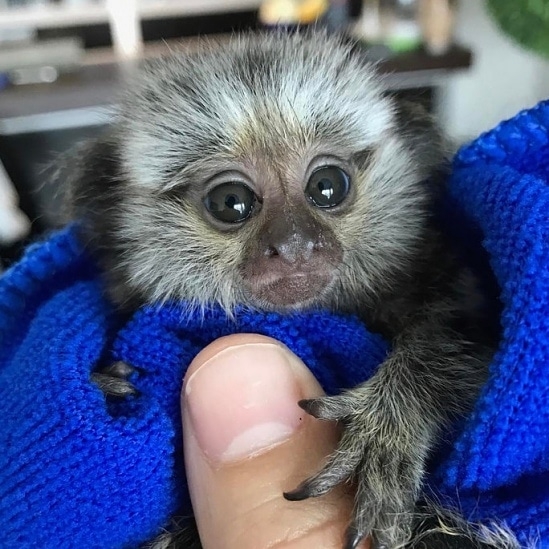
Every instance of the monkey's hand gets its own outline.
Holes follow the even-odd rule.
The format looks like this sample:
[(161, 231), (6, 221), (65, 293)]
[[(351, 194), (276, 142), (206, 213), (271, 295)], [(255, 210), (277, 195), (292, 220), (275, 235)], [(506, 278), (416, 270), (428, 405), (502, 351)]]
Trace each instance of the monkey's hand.
[(91, 374), (91, 379), (103, 392), (105, 396), (122, 398), (139, 393), (134, 386), (128, 379), (135, 370), (133, 367), (120, 360), (111, 365)]
[[(445, 327), (444, 314), (448, 307), (443, 300), (441, 308), (431, 303), (423, 318), (417, 314), (393, 340), (393, 350), (368, 382), (340, 395), (301, 401), (301, 407), (316, 418), (340, 422), (344, 428), (339, 445), (322, 469), (285, 497), (296, 500), (322, 495), (342, 482), (354, 482), (357, 490), (353, 515), (347, 534), (346, 549), (354, 549), (365, 536), (371, 535), (374, 548), (394, 549), (405, 545), (410, 538), (415, 505), (422, 486), (426, 457), (443, 426), (470, 410), (486, 378), (491, 349), (471, 341), (452, 329)], [(437, 310), (443, 312), (437, 317), (432, 312)]]
[(425, 428), (413, 407), (404, 406), (393, 398), (389, 389), (378, 375), (364, 385), (337, 396), (300, 401), (300, 407), (318, 419), (339, 421), (345, 427), (337, 450), (330, 457), (322, 470), (302, 483), (296, 490), (285, 494), (286, 499), (297, 500), (323, 495), (337, 485), (346, 481), (355, 482), (357, 490), (353, 519), (348, 529), (345, 549), (354, 549), (365, 536), (371, 534), (374, 547), (392, 549), (406, 543), (410, 537), (414, 509), (423, 476), (425, 454), (430, 442), (430, 429)]

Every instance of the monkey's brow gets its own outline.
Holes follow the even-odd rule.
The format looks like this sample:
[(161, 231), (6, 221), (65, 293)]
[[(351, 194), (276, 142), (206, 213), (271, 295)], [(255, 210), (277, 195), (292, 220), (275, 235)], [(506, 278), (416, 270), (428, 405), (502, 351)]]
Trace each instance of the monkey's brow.
[(172, 201), (180, 201), (184, 199), (191, 192), (191, 188), (189, 184), (183, 183), (179, 183), (166, 188), (159, 189), (155, 194), (156, 198), (160, 200), (166, 199)]
[(217, 156), (210, 156), (208, 159), (205, 155), (197, 158), (187, 163), (174, 166), (169, 170), (169, 176), (166, 183), (161, 190), (161, 192), (168, 191), (172, 188), (201, 188), (208, 180), (221, 173), (227, 171), (237, 171), (241, 165), (236, 155), (234, 157), (224, 154)]
[(375, 147), (369, 147), (352, 154), (351, 158), (351, 162), (356, 165), (359, 169), (363, 170), (367, 168), (371, 165), (372, 161), (375, 151)]

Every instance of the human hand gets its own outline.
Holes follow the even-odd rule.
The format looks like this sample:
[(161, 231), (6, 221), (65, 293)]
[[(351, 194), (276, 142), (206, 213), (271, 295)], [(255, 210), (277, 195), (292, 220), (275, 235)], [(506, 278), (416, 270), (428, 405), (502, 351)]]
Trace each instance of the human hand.
[(353, 501), (351, 490), (336, 489), (320, 499), (297, 502), (287, 501), (282, 495), (319, 469), (322, 462), (336, 446), (338, 435), (337, 425), (318, 421), (308, 415), (296, 405), (300, 399), (319, 396), (324, 393), (315, 378), (299, 359), (278, 342), (264, 336), (240, 334), (219, 339), (203, 350), (194, 360), (187, 373), (182, 394), (185, 459), (189, 488), (203, 549), (342, 549), (344, 542), (344, 531), (350, 517)]

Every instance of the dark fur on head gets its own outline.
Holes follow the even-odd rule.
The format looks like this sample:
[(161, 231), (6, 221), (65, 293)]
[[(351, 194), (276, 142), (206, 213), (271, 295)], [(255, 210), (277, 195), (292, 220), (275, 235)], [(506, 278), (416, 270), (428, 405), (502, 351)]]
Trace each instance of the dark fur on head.
[[(197, 309), (217, 303), (231, 313), (236, 305), (278, 310), (320, 308), (356, 313), (391, 341), (394, 349), (370, 381), (341, 395), (300, 403), (311, 414), (322, 419), (339, 420), (345, 427), (340, 446), (320, 472), (285, 497), (296, 500), (325, 493), (335, 485), (353, 478), (357, 483), (356, 504), (346, 547), (351, 548), (368, 533), (376, 545), (393, 549), (409, 541), (426, 460), (444, 424), (470, 409), (486, 376), (490, 353), (474, 276), (458, 262), (433, 221), (433, 212), (443, 187), (444, 141), (430, 117), (417, 107), (401, 103), (387, 95), (374, 69), (360, 54), (336, 38), (313, 34), (245, 36), (219, 48), (209, 45), (192, 55), (177, 55), (149, 64), (130, 89), (110, 134), (79, 151), (80, 168), (74, 172), (71, 203), (75, 215), (82, 223), (82, 235), (103, 266), (110, 295), (122, 307), (181, 298)], [(250, 215), (243, 223), (228, 225), (213, 218), (203, 202), (213, 186), (237, 179), (257, 197)], [(304, 196), (312, 172), (331, 165), (350, 176), (349, 193), (333, 208), (319, 208)]]

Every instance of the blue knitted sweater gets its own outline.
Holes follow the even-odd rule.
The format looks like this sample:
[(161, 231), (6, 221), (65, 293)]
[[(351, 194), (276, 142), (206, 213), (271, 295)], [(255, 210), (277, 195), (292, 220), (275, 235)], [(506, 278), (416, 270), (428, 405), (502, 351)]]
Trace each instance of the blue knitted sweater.
[[(132, 548), (158, 534), (173, 513), (190, 511), (182, 468), (179, 393), (184, 370), (197, 352), (216, 337), (236, 331), (257, 332), (281, 339), (308, 364), (329, 393), (366, 380), (388, 351), (384, 342), (353, 318), (321, 313), (282, 316), (240, 311), (235, 322), (228, 321), (220, 311), (213, 310), (203, 319), (184, 317), (176, 304), (164, 308), (143, 307), (130, 318), (120, 317), (103, 298), (96, 267), (79, 244), (72, 226), (33, 247), (0, 281), (0, 548)], [(549, 101), (506, 122), (460, 151), (455, 160), (451, 186), (453, 232), (469, 235), (471, 249), (480, 244), (487, 251), (503, 304), (501, 344), (491, 366), (491, 374), (472, 413), (454, 435), (451, 444), (429, 470), (428, 484), (440, 499), (459, 507), (470, 519), (506, 521), (522, 542), (535, 538), (541, 547), (549, 547), (549, 170)], [(110, 404), (89, 380), (92, 369), (122, 359), (140, 369), (133, 381), (142, 395), (124, 402)]]

